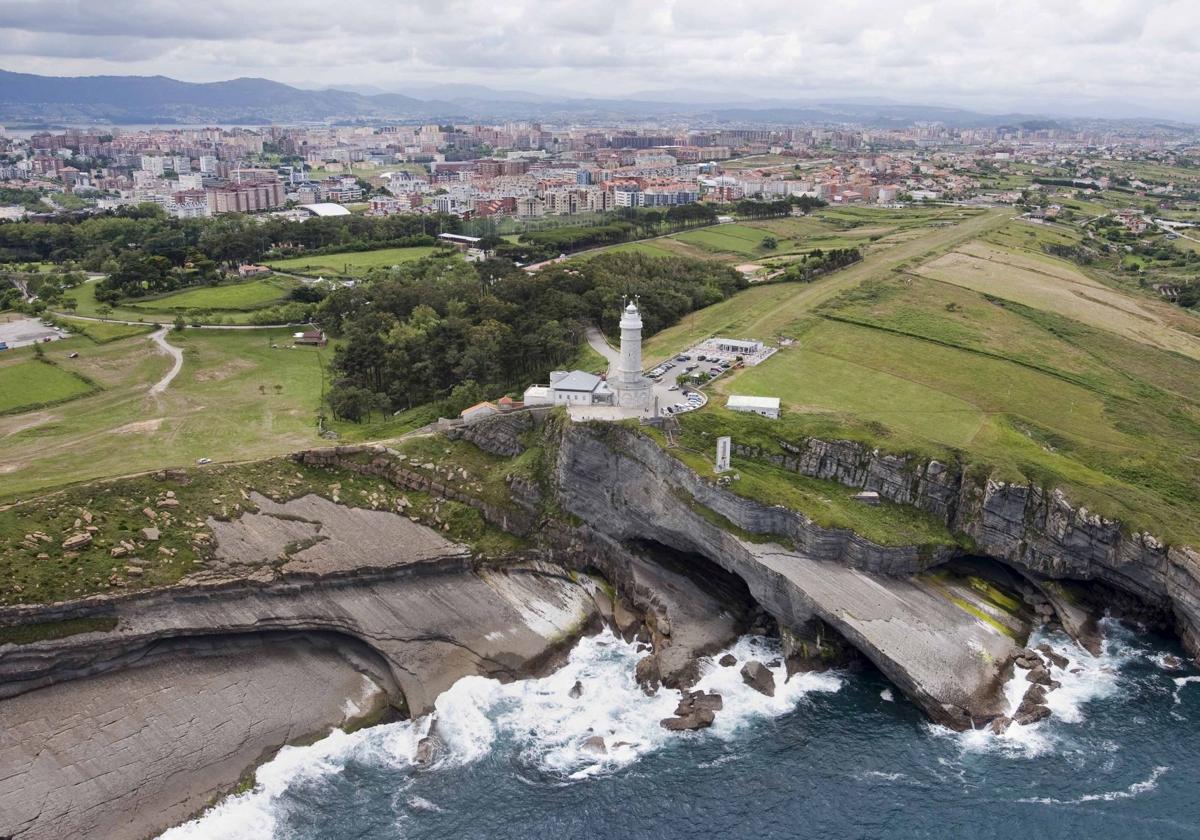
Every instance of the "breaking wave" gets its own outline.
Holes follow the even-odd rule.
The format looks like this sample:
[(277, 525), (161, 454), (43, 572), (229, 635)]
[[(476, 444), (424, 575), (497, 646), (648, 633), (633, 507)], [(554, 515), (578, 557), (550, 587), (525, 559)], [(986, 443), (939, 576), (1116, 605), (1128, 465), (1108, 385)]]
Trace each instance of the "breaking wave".
[[(731, 738), (750, 722), (791, 712), (812, 692), (837, 692), (843, 679), (835, 673), (798, 674), (788, 680), (777, 640), (744, 636), (729, 649), (701, 662), (701, 679), (695, 688), (722, 694), (724, 706), (708, 731), (674, 734), (660, 727), (659, 720), (672, 716), (679, 699), (677, 691), (662, 690), (648, 697), (634, 679), (638, 648), (607, 631), (579, 641), (563, 668), (546, 677), (503, 684), (493, 679), (476, 676), (462, 678), (436, 700), (434, 714), (421, 719), (373, 727), (350, 734), (338, 731), (308, 747), (286, 747), (258, 770), (254, 789), (225, 799), (197, 819), (165, 832), (159, 840), (194, 840), (217, 837), (233, 840), (258, 840), (278, 836), (280, 811), (279, 803), (290, 788), (341, 773), (350, 762), (415, 772), (414, 758), (419, 741), (430, 733), (434, 722), (441, 747), (431, 773), (477, 761), (494, 749), (499, 740), (512, 747), (519, 763), (533, 772), (552, 775), (567, 783), (613, 772), (678, 738)], [(777, 683), (774, 697), (767, 697), (744, 684), (739, 665), (752, 658), (767, 664)], [(425, 799), (406, 799), (409, 809), (430, 811), (439, 807)], [(738, 659), (738, 666), (722, 667), (714, 660), (728, 651)], [(586, 742), (597, 735), (604, 740), (603, 752)], [(581, 690), (578, 697), (570, 696), (577, 682)]]

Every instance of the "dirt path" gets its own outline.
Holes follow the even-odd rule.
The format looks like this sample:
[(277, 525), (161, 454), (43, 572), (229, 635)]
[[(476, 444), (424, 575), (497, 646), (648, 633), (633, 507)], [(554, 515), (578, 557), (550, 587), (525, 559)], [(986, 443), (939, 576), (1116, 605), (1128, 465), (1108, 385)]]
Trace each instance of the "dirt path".
[(164, 392), (169, 385), (182, 369), (183, 361), (183, 354), (181, 349), (168, 344), (165, 340), (168, 328), (164, 327), (158, 331), (152, 334), (150, 338), (162, 350), (173, 357), (174, 363), (172, 367), (163, 378), (150, 387), (149, 394), (153, 396), (157, 396)]

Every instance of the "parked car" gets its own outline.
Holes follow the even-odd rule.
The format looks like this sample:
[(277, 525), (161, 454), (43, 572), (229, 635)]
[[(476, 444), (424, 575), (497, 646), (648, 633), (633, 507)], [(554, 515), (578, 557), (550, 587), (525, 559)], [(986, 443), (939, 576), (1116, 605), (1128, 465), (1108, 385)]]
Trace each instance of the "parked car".
[(197, 464), (202, 465), (211, 464), (211, 458), (206, 457), (202, 457), (197, 459)]
[(707, 360), (705, 355), (701, 354), (700, 354), (696, 356), (697, 361), (701, 361), (702, 362)]

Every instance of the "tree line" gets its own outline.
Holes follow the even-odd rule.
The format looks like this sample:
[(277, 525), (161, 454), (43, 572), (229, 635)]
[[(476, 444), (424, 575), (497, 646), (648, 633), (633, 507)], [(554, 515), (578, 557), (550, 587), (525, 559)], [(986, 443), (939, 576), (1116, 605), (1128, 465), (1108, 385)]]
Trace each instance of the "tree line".
[(454, 413), (479, 400), (519, 391), (533, 381), (546, 381), (549, 371), (566, 364), (579, 352), (588, 324), (615, 335), (623, 295), (639, 293), (646, 335), (672, 325), (689, 312), (723, 300), (749, 284), (739, 272), (712, 263), (678, 258), (651, 258), (635, 253), (601, 254), (583, 263), (554, 265), (530, 275), (506, 260), (489, 260), (478, 264), (430, 259), (404, 264), (398, 270), (377, 273), (366, 282), (333, 291), (318, 307), (315, 319), (326, 331), (343, 338), (332, 363), (333, 381), (327, 397), (334, 416), (357, 421), (377, 412), (393, 412), (442, 399), (444, 412)]
[(0, 224), (0, 262), (41, 261), (75, 261), (88, 270), (107, 271), (122, 253), (133, 250), (150, 257), (161, 257), (174, 267), (181, 267), (198, 256), (220, 263), (233, 264), (328, 249), (347, 250), (386, 246), (420, 237), (425, 241), (441, 232), (460, 232), (462, 221), (447, 214), (418, 215), (319, 217), (298, 222), (272, 216), (224, 215), (211, 218), (173, 219), (155, 205), (141, 205), (79, 218), (63, 216), (51, 222), (11, 222)]

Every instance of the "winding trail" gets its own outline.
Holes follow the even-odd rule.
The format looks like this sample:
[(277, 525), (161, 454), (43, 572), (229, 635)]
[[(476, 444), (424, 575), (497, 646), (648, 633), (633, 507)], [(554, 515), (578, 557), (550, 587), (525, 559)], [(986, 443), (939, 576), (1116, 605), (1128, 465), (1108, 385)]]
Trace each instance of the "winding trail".
[(149, 395), (157, 396), (164, 392), (169, 385), (182, 369), (183, 361), (183, 354), (181, 349), (168, 344), (166, 340), (167, 328), (165, 326), (151, 335), (150, 339), (165, 352), (174, 358), (174, 364), (165, 376), (149, 388)]

